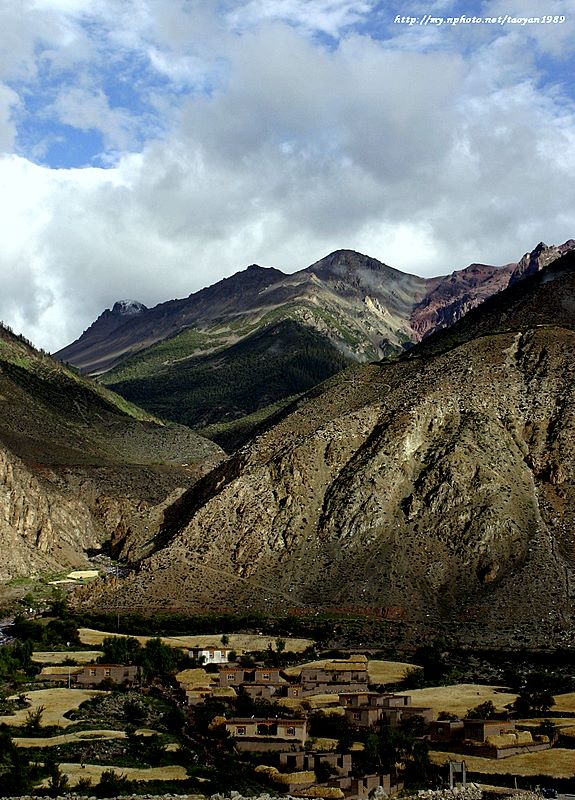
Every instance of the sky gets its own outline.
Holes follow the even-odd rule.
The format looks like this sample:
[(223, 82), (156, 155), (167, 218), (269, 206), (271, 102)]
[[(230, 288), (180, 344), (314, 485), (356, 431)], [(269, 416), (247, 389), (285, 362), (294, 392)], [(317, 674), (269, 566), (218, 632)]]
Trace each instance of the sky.
[(473, 262), (500, 264), (516, 261), (540, 241), (557, 244), (575, 236), (575, 0), (404, 0), (0, 0), (0, 319), (44, 349), (54, 351), (75, 339), (103, 310), (119, 299), (136, 299), (149, 306), (194, 292), (253, 263), (293, 272), (342, 247), (358, 250), (397, 268), (422, 275), (448, 274)]

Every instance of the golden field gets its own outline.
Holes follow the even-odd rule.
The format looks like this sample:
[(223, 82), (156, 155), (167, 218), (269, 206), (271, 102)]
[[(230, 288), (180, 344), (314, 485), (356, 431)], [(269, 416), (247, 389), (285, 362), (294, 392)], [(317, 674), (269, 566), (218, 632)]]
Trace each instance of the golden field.
[[(245, 651), (266, 650), (270, 644), (274, 650), (276, 638), (251, 634), (229, 634), (229, 642), (227, 646), (241, 653)], [(188, 649), (194, 646), (216, 646), (221, 645), (221, 634), (206, 634), (204, 635), (174, 636), (165, 636), (161, 638), (164, 643), (176, 648)], [(81, 643), (89, 645), (101, 645), (103, 638), (128, 635), (113, 632), (109, 632), (86, 628), (80, 628), (79, 632)], [(285, 642), (285, 650), (291, 652), (302, 652), (308, 647), (312, 645), (313, 641), (309, 639), (286, 637)], [(143, 645), (153, 636), (132, 636)]]

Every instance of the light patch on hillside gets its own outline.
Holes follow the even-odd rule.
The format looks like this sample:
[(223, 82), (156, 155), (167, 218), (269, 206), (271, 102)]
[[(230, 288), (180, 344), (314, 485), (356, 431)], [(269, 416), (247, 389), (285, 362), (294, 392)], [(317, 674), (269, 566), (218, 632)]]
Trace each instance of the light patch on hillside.
[[(27, 692), (26, 697), (31, 706), (19, 710), (13, 715), (0, 716), (0, 724), (5, 723), (12, 726), (21, 726), (25, 725), (28, 713), (44, 706), (41, 722), (41, 726), (50, 726), (67, 727), (75, 723), (63, 715), (70, 710), (78, 708), (83, 702), (97, 696), (108, 694), (108, 692), (97, 690), (69, 689), (65, 688), (54, 688)], [(14, 695), (12, 699), (16, 699), (18, 695)]]

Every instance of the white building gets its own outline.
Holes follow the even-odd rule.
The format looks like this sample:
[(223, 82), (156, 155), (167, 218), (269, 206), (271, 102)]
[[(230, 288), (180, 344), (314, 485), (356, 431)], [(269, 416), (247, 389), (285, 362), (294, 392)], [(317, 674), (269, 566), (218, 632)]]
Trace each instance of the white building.
[(221, 646), (200, 646), (191, 648), (188, 652), (189, 657), (194, 659), (200, 663), (205, 664), (221, 664), (229, 662), (229, 654), (232, 652), (232, 648)]

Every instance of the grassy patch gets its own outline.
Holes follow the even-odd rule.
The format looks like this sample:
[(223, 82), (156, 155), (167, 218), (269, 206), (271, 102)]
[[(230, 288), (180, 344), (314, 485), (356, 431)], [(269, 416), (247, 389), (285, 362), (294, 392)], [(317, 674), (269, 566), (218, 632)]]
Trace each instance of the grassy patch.
[[(116, 774), (125, 776), (128, 780), (140, 782), (157, 781), (182, 781), (188, 778), (186, 768), (179, 765), (151, 768), (123, 767), (116, 767), (112, 765), (85, 764), (79, 763), (60, 763), (60, 769), (68, 778), (71, 786), (75, 786), (83, 778), (89, 778), (94, 785), (99, 782), (104, 771), (113, 770)], [(48, 786), (48, 779), (40, 785)]]
[[(493, 775), (502, 774), (524, 776), (538, 776), (543, 775), (553, 778), (569, 778), (573, 776), (574, 754), (572, 749), (551, 748), (553, 749), (513, 756), (499, 760), (466, 755), (464, 757), (468, 772), (481, 773)], [(461, 760), (461, 754), (432, 751), (430, 757), (433, 763), (443, 764), (449, 760)]]
[(461, 716), (465, 715), (466, 711), (490, 700), (500, 712), (505, 706), (516, 699), (517, 695), (502, 691), (497, 687), (478, 684), (458, 684), (456, 685), (424, 688), (402, 693), (411, 696), (413, 705), (421, 707), (431, 707), (436, 715), (442, 711), (446, 711)]
[[(270, 644), (275, 650), (275, 642), (277, 637), (272, 638), (264, 635), (246, 634), (237, 634), (233, 633), (228, 636), (228, 646), (238, 652), (258, 650), (266, 650)], [(188, 648), (200, 645), (221, 645), (221, 634), (195, 634), (193, 635), (171, 636), (160, 637), (164, 643), (176, 648)], [(81, 642), (88, 645), (100, 645), (106, 637), (133, 635), (129, 634), (101, 631), (88, 628), (79, 628), (79, 634)], [(286, 652), (302, 652), (314, 642), (310, 639), (288, 637), (284, 639)], [(133, 636), (143, 645), (153, 636)]]
[(43, 705), (44, 708), (41, 721), (41, 727), (55, 726), (63, 728), (71, 726), (75, 723), (64, 715), (73, 709), (77, 709), (84, 702), (98, 696), (106, 695), (108, 693), (97, 690), (91, 690), (60, 688), (52, 688), (26, 692), (26, 697), (30, 704), (27, 708), (17, 710), (14, 715), (0, 716), (0, 724), (5, 723), (10, 726), (21, 727), (25, 725), (29, 712), (33, 712)]
[(86, 664), (95, 662), (102, 654), (102, 650), (69, 650), (68, 648), (58, 651), (34, 651), (32, 655), (32, 661), (39, 664), (54, 665), (62, 664), (63, 661), (67, 659), (75, 661), (81, 664)]

